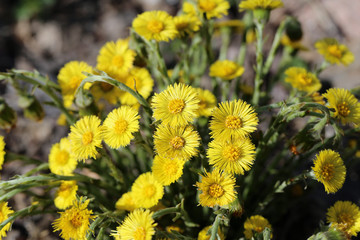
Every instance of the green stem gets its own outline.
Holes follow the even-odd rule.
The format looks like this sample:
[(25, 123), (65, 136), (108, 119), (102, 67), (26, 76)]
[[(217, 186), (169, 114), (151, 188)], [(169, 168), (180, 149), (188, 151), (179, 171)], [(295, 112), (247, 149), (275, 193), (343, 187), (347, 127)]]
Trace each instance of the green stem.
[(222, 44), (220, 49), (219, 60), (223, 60), (227, 59), (227, 52), (230, 44), (230, 40), (231, 30), (229, 27), (223, 27), (225, 28), (221, 28)]
[(154, 219), (158, 219), (165, 215), (175, 213), (180, 213), (181, 211), (180, 205), (179, 203), (176, 207), (172, 207), (160, 210), (159, 210), (154, 213), (152, 218)]
[(8, 162), (19, 160), (23, 161), (25, 163), (29, 164), (33, 164), (38, 165), (44, 163), (40, 160), (31, 158), (27, 156), (15, 153), (10, 152), (6, 152), (5, 157), (5, 161)]
[(318, 69), (315, 70), (315, 75), (317, 76), (323, 71), (330, 65), (327, 61), (323, 61), (321, 65), (320, 65)]
[(163, 57), (160, 51), (159, 43), (157, 41), (154, 45), (154, 46), (153, 50), (157, 59), (156, 59), (158, 63), (159, 70), (161, 74), (166, 85), (168, 85), (172, 84), (172, 83), (167, 73), (167, 69), (164, 58)]
[(221, 221), (222, 214), (218, 214), (216, 217), (211, 229), (211, 235), (209, 240), (214, 240), (218, 239), (217, 234), (218, 236), (218, 231), (219, 225)]

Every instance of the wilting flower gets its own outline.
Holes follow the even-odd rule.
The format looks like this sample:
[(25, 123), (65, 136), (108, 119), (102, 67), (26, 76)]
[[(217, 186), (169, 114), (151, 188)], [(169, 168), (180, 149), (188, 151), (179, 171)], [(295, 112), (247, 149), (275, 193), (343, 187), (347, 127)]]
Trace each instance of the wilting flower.
[(271, 226), (267, 219), (259, 215), (255, 215), (248, 218), (247, 218), (244, 224), (244, 234), (246, 239), (251, 239), (253, 238), (255, 233), (259, 233), (263, 232), (266, 227), (270, 229), (271, 231)]

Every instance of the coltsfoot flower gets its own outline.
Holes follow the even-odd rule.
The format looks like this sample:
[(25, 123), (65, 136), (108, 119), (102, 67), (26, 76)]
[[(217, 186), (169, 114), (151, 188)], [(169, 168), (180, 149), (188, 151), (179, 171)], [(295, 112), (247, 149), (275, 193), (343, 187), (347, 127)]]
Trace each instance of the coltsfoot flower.
[(196, 185), (201, 192), (199, 197), (200, 199), (199, 203), (201, 206), (208, 207), (220, 206), (221, 207), (229, 204), (236, 199), (236, 193), (234, 189), (235, 185), (235, 178), (231, 175), (223, 173), (216, 169), (211, 172), (206, 172), (202, 177), (201, 182), (197, 182)]
[(75, 157), (72, 153), (71, 150), (72, 147), (70, 141), (68, 137), (66, 137), (61, 139), (59, 143), (55, 143), (52, 147), (49, 154), (49, 168), (51, 172), (58, 175), (62, 175), (67, 176), (72, 175), (72, 174), (75, 169), (77, 165), (77, 161)]
[(89, 205), (90, 200), (86, 200), (82, 197), (77, 201), (76, 201), (74, 205), (67, 209), (63, 212), (60, 212), (60, 217), (53, 222), (54, 232), (61, 231), (60, 236), (61, 237), (66, 240), (82, 240), (86, 238), (86, 235), (89, 230), (90, 220), (96, 219), (96, 216), (92, 215), (92, 210), (87, 209), (88, 203)]
[(203, 14), (205, 14), (207, 19), (216, 18), (220, 18), (224, 15), (228, 15), (228, 10), (230, 7), (230, 5), (228, 1), (224, 0), (197, 0), (197, 4), (199, 11)]
[(91, 90), (90, 88), (91, 93), (95, 99), (96, 103), (97, 102), (102, 98), (109, 102), (110, 103), (115, 105), (116, 104), (121, 101), (120, 100), (120, 99), (123, 94), (123, 90), (122, 92), (119, 88), (105, 82), (96, 82), (91, 86)]
[(360, 230), (360, 211), (359, 207), (355, 204), (349, 201), (337, 201), (333, 206), (328, 209), (327, 214), (327, 222), (331, 224), (331, 227), (338, 229), (345, 233), (349, 240), (353, 236), (357, 236), (357, 234)]
[(320, 54), (323, 55), (326, 61), (332, 64), (340, 64), (340, 63), (346, 66), (350, 64), (354, 61), (354, 56), (345, 45), (339, 43), (336, 39), (330, 38), (326, 38), (317, 42), (316, 41), (315, 46)]
[(76, 181), (62, 181), (61, 185), (60, 185), (58, 190), (57, 190), (55, 199), (54, 200), (55, 206), (60, 209), (65, 209), (72, 205), (75, 200), (76, 202), (76, 193), (78, 189), (78, 187)]
[(360, 104), (357, 99), (349, 90), (337, 88), (331, 88), (323, 95), (328, 101), (329, 108), (333, 108), (335, 111), (333, 114), (335, 118), (339, 119), (343, 124), (349, 123), (353, 123), (356, 125), (360, 125)]
[(170, 16), (167, 12), (163, 11), (149, 11), (141, 14), (136, 17), (133, 22), (132, 26), (136, 33), (148, 40), (164, 41), (168, 42), (170, 40), (174, 39), (178, 33), (172, 16)]
[(211, 116), (211, 114), (213, 110), (216, 106), (217, 102), (217, 100), (213, 93), (208, 90), (205, 90), (200, 88), (196, 88), (196, 90), (198, 94), (198, 98), (200, 99), (198, 112), (198, 116), (203, 116), (207, 117)]
[(210, 74), (208, 74), (212, 77), (218, 77), (224, 80), (231, 80), (242, 75), (244, 71), (244, 68), (236, 63), (232, 61), (228, 60), (218, 60), (210, 66)]
[(137, 110), (131, 107), (127, 106), (122, 106), (116, 109), (109, 113), (103, 124), (103, 137), (106, 144), (112, 148), (116, 148), (123, 147), (129, 145), (131, 140), (134, 138), (133, 134), (139, 130), (139, 120), (140, 116), (138, 114)]
[(160, 93), (155, 95), (152, 100), (153, 113), (153, 117), (157, 120), (161, 120), (163, 124), (167, 124), (174, 127), (187, 125), (190, 121), (191, 123), (197, 115), (197, 112), (199, 108), (199, 99), (196, 90), (190, 86), (183, 84), (176, 84), (174, 85), (170, 85), (167, 89)]
[(153, 161), (152, 171), (155, 178), (157, 180), (162, 184), (165, 186), (167, 186), (176, 181), (182, 176), (183, 172), (183, 167), (185, 163), (186, 162), (182, 159), (178, 158), (171, 159), (162, 157), (158, 155), (156, 155)]
[(90, 116), (86, 116), (76, 122), (75, 125), (71, 126), (70, 131), (69, 137), (72, 147), (71, 149), (74, 155), (77, 160), (84, 160), (90, 157), (95, 158), (97, 153), (98, 153), (96, 148), (101, 146), (102, 139), (103, 135), (103, 127), (99, 125), (101, 125), (101, 120), (97, 116), (94, 115)]
[[(7, 202), (0, 202), (0, 223), (1, 223), (9, 218), (9, 215), (13, 213), (14, 212), (9, 206), (8, 208)], [(0, 231), (0, 239), (1, 239), (7, 235), (7, 231), (10, 229), (11, 225), (10, 221), (9, 223), (4, 226)]]
[(271, 10), (277, 8), (279, 8), (283, 6), (283, 2), (280, 0), (243, 0), (239, 5), (240, 10), (251, 10), (262, 9)]
[(153, 213), (148, 210), (140, 209), (136, 209), (127, 216), (124, 220), (121, 225), (117, 227), (116, 231), (113, 231), (112, 236), (117, 240), (131, 240), (129, 239), (138, 240), (151, 240), (153, 235), (155, 234), (155, 226), (157, 225), (154, 221), (152, 217)]
[(345, 180), (346, 173), (346, 169), (344, 165), (343, 161), (338, 153), (332, 150), (324, 150), (319, 152), (314, 161), (314, 166), (311, 168), (314, 172), (316, 179), (323, 184), (327, 193), (334, 193), (338, 191), (342, 187)]
[[(209, 240), (211, 236), (211, 234), (208, 234), (209, 231), (212, 226), (210, 226), (212, 225), (208, 226), (204, 228), (199, 232), (198, 237), (197, 239), (200, 240)], [(225, 240), (225, 237), (223, 233), (220, 228), (219, 226), (217, 233), (217, 238), (215, 239), (220, 240)]]
[(185, 160), (189, 160), (190, 158), (194, 156), (198, 153), (197, 148), (199, 145), (200, 138), (198, 133), (194, 130), (192, 126), (180, 127), (172, 128), (174, 127), (164, 125), (160, 125), (155, 133), (154, 138), (154, 144), (156, 153), (164, 157), (173, 159), (174, 158), (181, 158)]
[(124, 193), (118, 201), (116, 202), (115, 207), (116, 209), (121, 210), (132, 211), (138, 208), (134, 201), (134, 197), (132, 192), (126, 192), (128, 193)]
[(321, 89), (321, 84), (319, 80), (316, 76), (316, 75), (312, 73), (307, 71), (306, 69), (298, 67), (289, 67), (285, 72), (286, 77), (284, 81), (290, 83), (293, 87), (301, 91), (304, 91), (308, 93), (312, 93), (317, 91)]
[(4, 137), (2, 136), (0, 136), (0, 171), (2, 168), (2, 166), (4, 162), (5, 150), (4, 152), (5, 148), (5, 144)]
[(178, 32), (178, 36), (183, 37), (187, 35), (191, 36), (195, 32), (199, 31), (201, 25), (202, 25), (201, 21), (197, 16), (188, 14), (184, 14), (186, 15), (181, 15), (174, 17), (174, 21), (176, 28)]
[(271, 230), (272, 229), (270, 224), (267, 219), (259, 215), (255, 215), (248, 218), (247, 218), (244, 224), (244, 234), (246, 239), (252, 239), (253, 236), (254, 238), (254, 233), (259, 233), (263, 232), (266, 227), (270, 229)]
[(244, 138), (257, 129), (258, 122), (258, 118), (255, 112), (253, 107), (249, 104), (239, 99), (239, 100), (230, 101), (220, 103), (219, 107), (215, 108), (212, 113), (213, 118), (211, 119), (210, 124), (211, 136), (215, 139), (222, 141), (231, 140), (231, 138), (235, 139)]

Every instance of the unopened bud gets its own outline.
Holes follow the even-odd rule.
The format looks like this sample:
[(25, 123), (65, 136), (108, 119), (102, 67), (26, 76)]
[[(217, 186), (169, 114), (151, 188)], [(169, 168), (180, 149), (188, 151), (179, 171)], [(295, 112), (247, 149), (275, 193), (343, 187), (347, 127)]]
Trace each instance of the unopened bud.
[(15, 127), (17, 118), (16, 112), (11, 108), (8, 105), (2, 97), (0, 97), (0, 128), (4, 129), (9, 130), (14, 127)]

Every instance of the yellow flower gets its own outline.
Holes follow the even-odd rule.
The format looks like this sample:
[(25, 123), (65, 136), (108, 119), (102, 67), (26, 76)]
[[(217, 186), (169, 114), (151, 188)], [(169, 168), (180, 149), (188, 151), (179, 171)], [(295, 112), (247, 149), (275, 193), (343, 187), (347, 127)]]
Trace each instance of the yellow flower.
[[(130, 73), (126, 78), (125, 84), (132, 89), (135, 90), (142, 96), (146, 99), (149, 97), (153, 89), (154, 83), (154, 81), (151, 76), (147, 69), (143, 68), (133, 68), (130, 72)], [(122, 104), (129, 105), (133, 105), (138, 103), (137, 99), (134, 96), (127, 92), (123, 91), (120, 99)]]
[(174, 159), (172, 158), (181, 158), (185, 160), (189, 160), (189, 159), (197, 154), (197, 148), (199, 145), (200, 138), (198, 133), (194, 130), (192, 126), (171, 128), (172, 126), (160, 125), (155, 133), (154, 138), (154, 144), (156, 153), (163, 157)]
[[(6, 205), (9, 203), (5, 202), (0, 202), (0, 223), (1, 223), (9, 218), (9, 215), (13, 213), (14, 212), (11, 208)], [(7, 234), (6, 232), (10, 229), (11, 225), (10, 221), (9, 223), (4, 226), (0, 231), (0, 238), (1, 240), (4, 236), (5, 238)]]
[[(197, 239), (200, 240), (209, 240), (211, 236), (210, 232), (208, 235), (208, 233), (209, 231), (212, 226), (211, 225), (204, 228), (199, 232), (198, 237)], [(217, 238), (215, 239), (220, 240), (225, 240), (225, 237), (220, 228), (219, 226), (217, 233)]]
[(338, 153), (332, 150), (321, 150), (314, 161), (314, 166), (311, 168), (314, 172), (316, 179), (323, 184), (327, 193), (334, 193), (338, 191), (342, 186), (345, 180), (346, 173), (346, 169), (344, 165), (343, 161)]
[(4, 137), (2, 136), (0, 136), (0, 171), (2, 168), (2, 166), (4, 162), (5, 153), (4, 149), (5, 151), (5, 144)]
[(199, 99), (196, 92), (194, 88), (181, 83), (179, 84), (171, 85), (165, 90), (159, 94), (157, 94), (152, 98), (153, 116), (156, 120), (162, 120), (162, 123), (170, 125), (174, 127), (187, 125), (188, 123), (193, 121), (196, 116), (199, 105)]
[(243, 21), (236, 19), (231, 19), (233, 20), (228, 20), (217, 22), (214, 23), (214, 26), (215, 32), (219, 33), (218, 30), (220, 30), (222, 28), (231, 28), (234, 32), (238, 33), (242, 33), (244, 31), (245, 27), (245, 25)]
[(123, 93), (119, 88), (107, 83), (103, 82), (95, 82), (92, 86), (90, 90), (96, 101), (98, 101), (102, 98), (112, 104), (117, 104), (120, 100), (121, 97)]
[(236, 199), (236, 193), (234, 189), (235, 185), (235, 178), (231, 175), (225, 173), (221, 173), (216, 169), (209, 173), (207, 171), (202, 177), (202, 182), (197, 182), (196, 185), (201, 192), (202, 192), (199, 197), (200, 199), (199, 204), (205, 207), (213, 207), (217, 205), (221, 207), (229, 204)]
[(257, 129), (258, 121), (257, 115), (251, 105), (239, 99), (229, 102), (224, 102), (220, 103), (220, 106), (215, 108), (212, 113), (213, 118), (210, 122), (210, 127), (212, 137), (221, 141), (229, 140), (231, 138), (237, 139), (246, 137)]
[(230, 174), (239, 174), (243, 175), (245, 171), (250, 170), (255, 158), (255, 147), (248, 138), (246, 138), (239, 140), (239, 139), (231, 141), (222, 141), (214, 140), (210, 142), (208, 150), (207, 155), (209, 159), (209, 164)]
[(338, 229), (344, 232), (349, 240), (353, 236), (357, 236), (357, 234), (360, 230), (360, 211), (359, 207), (355, 204), (349, 201), (337, 201), (333, 206), (328, 209), (327, 214), (327, 222), (330, 223), (332, 228)]
[(249, 10), (264, 9), (271, 10), (277, 8), (279, 8), (283, 6), (283, 4), (281, 0), (243, 0), (239, 5), (239, 7), (241, 11), (245, 10)]
[(77, 161), (75, 157), (73, 155), (71, 151), (72, 145), (68, 137), (66, 137), (61, 139), (59, 143), (54, 144), (51, 149), (49, 155), (49, 168), (52, 173), (59, 175), (63, 175), (67, 176), (72, 174), (75, 169), (77, 165)]
[(174, 22), (179, 36), (183, 37), (187, 35), (191, 35), (190, 36), (195, 32), (199, 31), (201, 25), (202, 25), (201, 21), (197, 16), (189, 14), (185, 14), (187, 15), (181, 15), (174, 17)]
[(170, 40), (175, 38), (177, 34), (178, 34), (172, 17), (167, 12), (163, 11), (147, 11), (137, 16), (134, 20), (132, 24), (133, 29), (141, 36), (148, 40), (164, 41), (168, 42)]
[[(65, 107), (70, 107), (74, 99), (74, 96), (77, 89), (80, 85), (81, 81), (87, 77), (82, 72), (92, 73), (93, 71), (92, 67), (85, 62), (80, 61), (71, 61), (64, 65), (64, 67), (60, 69), (58, 76), (57, 75), (59, 85), (60, 85), (61, 90)], [(90, 83), (86, 83), (84, 87), (85, 89), (89, 89), (91, 85)]]
[(77, 187), (76, 181), (62, 181), (62, 182), (59, 188), (56, 193), (56, 196), (54, 200), (55, 206), (60, 209), (65, 209), (72, 205), (75, 200), (76, 202), (76, 192), (78, 189), (78, 185)]
[(53, 222), (54, 231), (61, 231), (60, 235), (63, 239), (68, 240), (72, 239), (73, 240), (85, 240), (86, 235), (89, 229), (90, 221), (94, 219), (97, 216), (92, 215), (92, 210), (88, 210), (87, 207), (90, 200), (86, 200), (81, 197), (78, 202), (75, 202), (74, 205), (67, 209), (63, 212), (60, 212), (60, 217)]
[(357, 99), (349, 90), (336, 88), (331, 88), (323, 95), (328, 101), (328, 108), (332, 108), (336, 111), (333, 114), (335, 118), (341, 119), (342, 124), (350, 123), (354, 123), (356, 125), (360, 124), (360, 104)]
[(196, 90), (198, 94), (198, 98), (200, 99), (198, 112), (198, 116), (202, 116), (209, 117), (216, 106), (217, 102), (217, 100), (213, 93), (208, 90), (205, 90), (200, 88), (196, 88)]
[(111, 41), (106, 43), (100, 50), (99, 54), (97, 58), (97, 69), (101, 70), (113, 76), (122, 76), (126, 75), (133, 66), (133, 62), (136, 54), (133, 50), (129, 49), (129, 39), (120, 39), (115, 42)]
[(251, 239), (253, 238), (255, 233), (259, 233), (263, 232), (266, 227), (270, 229), (270, 231), (272, 227), (271, 226), (267, 219), (259, 215), (255, 215), (248, 218), (247, 218), (244, 224), (244, 234), (246, 239)]
[(131, 140), (134, 138), (133, 134), (139, 130), (139, 120), (140, 116), (139, 116), (137, 111), (131, 107), (127, 106), (122, 106), (116, 109), (109, 113), (103, 124), (103, 137), (106, 144), (112, 148), (116, 148), (123, 147), (129, 145)]
[(202, 14), (206, 14), (206, 18), (209, 19), (213, 18), (213, 17), (217, 18), (221, 18), (224, 15), (228, 15), (228, 10), (230, 7), (230, 5), (228, 1), (224, 0), (197, 0), (197, 4), (198, 8)]
[(155, 226), (157, 225), (152, 218), (153, 214), (150, 210), (136, 209), (127, 216), (122, 223), (112, 234), (116, 240), (151, 240), (153, 235), (155, 234)]
[(182, 159), (177, 158), (173, 159), (165, 158), (158, 155), (156, 155), (153, 161), (152, 171), (155, 178), (158, 181), (165, 186), (169, 185), (174, 182), (176, 181), (182, 176), (183, 172), (183, 167), (185, 163), (186, 162)]
[(294, 41), (290, 39), (288, 35), (284, 34), (281, 39), (281, 44), (285, 46), (288, 46), (294, 49), (301, 50), (308, 50), (308, 48), (303, 45), (302, 46), (301, 39), (299, 40)]
[(57, 124), (60, 126), (67, 126), (67, 119), (65, 114), (63, 113), (61, 113), (58, 118), (57, 120)]
[(131, 192), (136, 206), (140, 207), (141, 208), (150, 208), (156, 205), (163, 196), (164, 195), (164, 191), (163, 187), (161, 183), (157, 181), (151, 172), (147, 172), (140, 175), (135, 181), (132, 186)]
[(189, 15), (193, 15), (193, 16), (197, 15), (197, 11), (195, 5), (189, 2), (183, 2), (182, 9), (183, 12)]
[(115, 208), (119, 210), (123, 210), (132, 211), (138, 208), (134, 201), (133, 193), (131, 192), (127, 192), (122, 195), (120, 199), (119, 198), (115, 205)]
[(301, 91), (304, 91), (308, 93), (312, 93), (317, 91), (321, 89), (321, 84), (319, 80), (316, 76), (315, 74), (309, 72), (308, 73), (306, 69), (298, 67), (289, 67), (285, 72), (286, 77), (284, 81), (290, 83), (293, 87)]
[(103, 128), (100, 126), (101, 120), (97, 116), (93, 115), (91, 116), (86, 116), (76, 122), (75, 125), (71, 126), (69, 137), (72, 147), (72, 151), (74, 155), (77, 160), (84, 160), (90, 157), (95, 158), (97, 153), (98, 153), (96, 148), (101, 146)]
[(350, 64), (354, 61), (354, 56), (345, 45), (339, 43), (336, 39), (330, 38), (326, 38), (324, 39), (319, 41), (315, 43), (315, 46), (320, 54), (323, 55), (326, 61), (332, 64), (338, 64), (342, 63), (346, 66)]
[(224, 80), (231, 80), (242, 75), (244, 71), (244, 68), (236, 63), (232, 61), (228, 60), (221, 60), (223, 61), (218, 60), (210, 66), (210, 71), (209, 75), (212, 77), (218, 77)]

